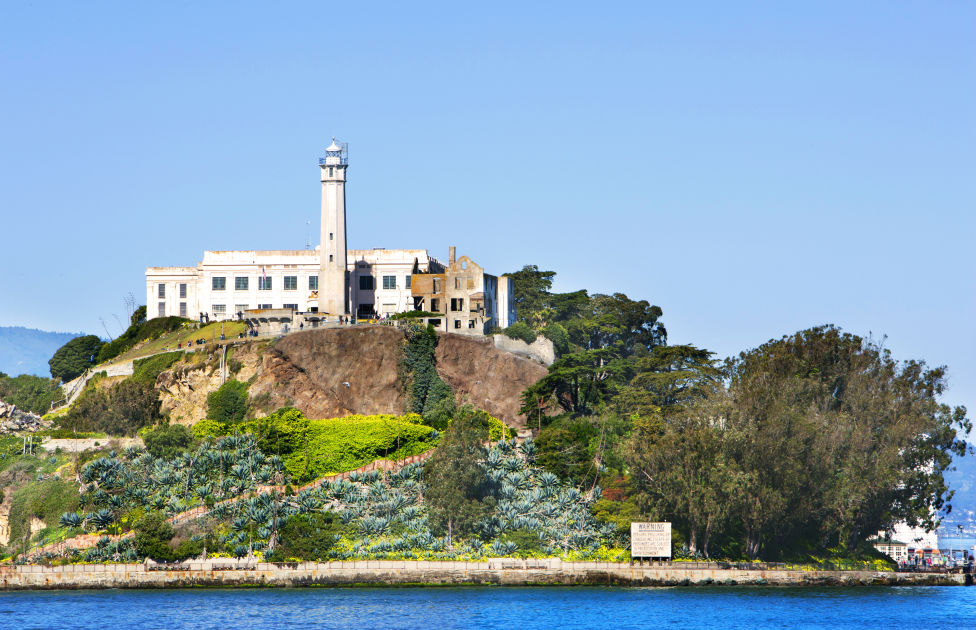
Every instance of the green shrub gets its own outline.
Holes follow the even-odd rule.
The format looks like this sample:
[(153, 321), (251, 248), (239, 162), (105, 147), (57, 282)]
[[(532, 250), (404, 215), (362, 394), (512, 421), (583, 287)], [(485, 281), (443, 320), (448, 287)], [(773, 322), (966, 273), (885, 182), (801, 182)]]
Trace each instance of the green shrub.
[(84, 373), (86, 369), (97, 363), (97, 358), (105, 344), (96, 335), (88, 335), (72, 339), (58, 349), (49, 361), (50, 370), (53, 377), (64, 382), (72, 380)]
[(202, 440), (212, 439), (223, 436), (230, 434), (228, 427), (225, 423), (206, 418), (193, 425), (191, 430), (197, 439)]
[(49, 411), (53, 402), (62, 398), (63, 396), (58, 380), (54, 379), (24, 374), (13, 378), (0, 372), (0, 400), (13, 405), (22, 410), (43, 414)]
[(134, 541), (136, 550), (140, 557), (146, 557), (159, 561), (169, 561), (175, 559), (175, 555), (169, 545), (175, 533), (171, 524), (167, 522), (164, 515), (159, 512), (149, 512), (134, 525), (135, 532)]
[(194, 434), (187, 427), (177, 424), (164, 424), (145, 431), (143, 438), (147, 451), (155, 457), (166, 459), (172, 459), (189, 449), (194, 441)]
[(309, 561), (328, 559), (330, 552), (347, 528), (342, 525), (340, 517), (333, 512), (312, 512), (314, 513), (293, 515), (286, 520), (280, 532), (280, 541), (268, 560), (275, 562), (280, 562), (290, 559)]
[(62, 428), (83, 431), (98, 431), (113, 435), (134, 436), (139, 429), (156, 423), (160, 418), (159, 412), (160, 404), (157, 393), (152, 386), (138, 383), (128, 379), (106, 390), (97, 387), (87, 389), (61, 419)]
[(228, 380), (217, 390), (209, 394), (207, 400), (207, 418), (230, 425), (237, 424), (244, 420), (248, 410), (248, 384), (234, 380)]
[(177, 361), (183, 357), (184, 353), (180, 351), (159, 354), (143, 359), (137, 359), (133, 361), (134, 372), (130, 379), (136, 382), (150, 385), (154, 385), (159, 374), (168, 369)]
[(504, 330), (504, 334), (510, 338), (515, 339), (519, 339), (529, 344), (533, 343), (536, 340), (537, 336), (536, 332), (524, 322), (518, 321), (510, 325)]
[(511, 543), (515, 545), (517, 551), (513, 554), (517, 557), (530, 557), (541, 554), (543, 550), (543, 545), (538, 532), (527, 529), (519, 529), (515, 530), (511, 530), (503, 534), (498, 540), (504, 543)]
[(52, 477), (42, 481), (34, 482), (20, 488), (13, 494), (9, 518), (11, 546), (22, 545), (30, 530), (30, 518), (37, 518), (44, 522), (47, 527), (57, 526), (60, 515), (66, 512), (72, 512), (78, 509), (80, 497), (78, 486), (57, 477)]
[(424, 318), (438, 318), (443, 317), (443, 314), (419, 310), (410, 311), (393, 314), (391, 317), (392, 320)]
[(303, 483), (322, 476), (352, 470), (378, 459), (399, 459), (422, 453), (434, 447), (436, 443), (436, 432), (422, 423), (424, 419), (414, 414), (398, 417), (390, 415), (357, 416), (309, 421), (296, 410), (287, 408), (267, 417), (253, 420), (243, 424), (240, 430), (256, 434), (264, 452), (281, 456), (293, 482)]

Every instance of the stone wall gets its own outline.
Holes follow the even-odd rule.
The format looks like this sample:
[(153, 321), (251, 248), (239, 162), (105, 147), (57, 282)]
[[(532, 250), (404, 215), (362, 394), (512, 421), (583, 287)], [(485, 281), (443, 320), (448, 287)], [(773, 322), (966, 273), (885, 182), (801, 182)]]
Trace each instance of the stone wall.
[(33, 589), (137, 588), (165, 588), (199, 586), (260, 586), (289, 587), (313, 585), (607, 585), (635, 586), (714, 585), (748, 584), (759, 585), (954, 585), (963, 583), (963, 576), (925, 573), (856, 572), (714, 569), (689, 569), (672, 566), (640, 567), (622, 563), (586, 562), (562, 562), (558, 559), (528, 560), (497, 559), (485, 562), (377, 561), (302, 563), (258, 563), (247, 565), (228, 559), (215, 559), (167, 568), (157, 565), (127, 564), (44, 566), (38, 565), (0, 565), (0, 590)]

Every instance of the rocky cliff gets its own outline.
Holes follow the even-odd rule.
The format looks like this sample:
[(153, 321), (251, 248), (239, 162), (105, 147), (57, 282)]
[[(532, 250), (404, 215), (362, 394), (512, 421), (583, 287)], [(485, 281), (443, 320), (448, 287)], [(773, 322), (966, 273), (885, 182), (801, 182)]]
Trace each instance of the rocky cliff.
[[(258, 413), (265, 413), (282, 406), (295, 406), (309, 417), (322, 418), (356, 414), (402, 414), (406, 409), (407, 399), (400, 380), (399, 367), (404, 336), (398, 329), (384, 326), (358, 326), (347, 328), (316, 329), (290, 334), (272, 344), (253, 342), (238, 346), (232, 353), (239, 369), (234, 378), (250, 382), (249, 395)], [(522, 426), (525, 420), (518, 415), (520, 392), (547, 373), (547, 369), (536, 361), (495, 348), (490, 339), (448, 334), (439, 337), (435, 358), (438, 372), (457, 394), (460, 402), (468, 402), (515, 426)], [(173, 421), (191, 424), (204, 418), (207, 394), (220, 386), (218, 359), (192, 357), (158, 376), (157, 387), (161, 392), (163, 410), (170, 413)]]

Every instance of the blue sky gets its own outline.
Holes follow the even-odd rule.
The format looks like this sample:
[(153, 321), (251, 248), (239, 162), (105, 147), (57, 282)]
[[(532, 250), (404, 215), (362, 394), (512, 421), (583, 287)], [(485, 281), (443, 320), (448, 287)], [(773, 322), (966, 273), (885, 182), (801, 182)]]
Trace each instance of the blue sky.
[(974, 239), (976, 226), (976, 3), (930, 2), (707, 3), (493, 3), (486, 5), (395, 3), (4, 3), (0, 9), (0, 129), (0, 263), (5, 271), (0, 324), (67, 330), (118, 334), (125, 293), (143, 301), (146, 265), (196, 265), (205, 249), (301, 249), (311, 220), (313, 244), (318, 230), (317, 160), (333, 135), (350, 143), (348, 210), (350, 247), (427, 248), (443, 259), (451, 243), (496, 274), (532, 263), (558, 272), (556, 289), (623, 293), (661, 305), (672, 343), (695, 343), (725, 356), (808, 326), (830, 322), (858, 334), (886, 335), (894, 356), (950, 366), (949, 402), (976, 405)]

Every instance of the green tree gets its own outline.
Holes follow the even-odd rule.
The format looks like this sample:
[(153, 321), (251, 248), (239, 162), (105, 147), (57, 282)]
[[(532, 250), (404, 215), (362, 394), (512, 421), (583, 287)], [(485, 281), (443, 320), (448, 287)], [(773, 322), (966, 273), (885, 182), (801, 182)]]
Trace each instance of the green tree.
[(134, 528), (135, 533), (134, 542), (137, 553), (142, 557), (146, 557), (159, 561), (169, 561), (174, 559), (175, 555), (169, 544), (175, 534), (173, 527), (160, 512), (153, 511), (148, 513), (136, 522)]
[(896, 362), (881, 345), (825, 325), (771, 341), (728, 362), (729, 389), (713, 388), (707, 396), (678, 406), (680, 410), (646, 431), (636, 425), (629, 457), (640, 506), (651, 514), (674, 519), (688, 534), (690, 543), (705, 549), (716, 536), (741, 537), (741, 547), (749, 557), (778, 558), (802, 548), (842, 547), (855, 554), (867, 537), (900, 521), (932, 529), (952, 498), (943, 476), (953, 457), (965, 454), (969, 448), (960, 437), (972, 429), (964, 407), (951, 408), (937, 401), (945, 386), (945, 368), (930, 368), (918, 361)]
[(487, 414), (468, 407), (463, 407), (448, 428), (433, 454), (424, 465), (424, 479), (427, 485), (424, 495), (431, 523), (434, 527), (446, 532), (451, 545), (455, 535), (471, 532), (477, 522), (483, 518), (491, 508), (486, 476), (480, 462), (485, 458), (486, 451), (485, 444), (489, 438), (489, 422)]
[(99, 352), (104, 343), (96, 335), (88, 335), (72, 339), (58, 349), (49, 361), (50, 370), (53, 377), (64, 382), (70, 381), (84, 373), (86, 369), (96, 364)]
[(248, 411), (248, 384), (237, 380), (228, 380), (216, 390), (207, 396), (207, 418), (229, 425), (237, 424), (243, 421)]
[(146, 431), (142, 437), (147, 451), (155, 457), (166, 459), (172, 459), (189, 449), (194, 441), (194, 435), (192, 431), (183, 425), (175, 424), (163, 424)]
[(328, 511), (293, 515), (286, 520), (280, 531), (280, 541), (269, 558), (273, 562), (281, 562), (291, 558), (306, 561), (327, 560), (330, 556), (330, 552), (346, 529), (337, 513)]
[(138, 325), (143, 323), (147, 321), (147, 309), (146, 305), (141, 305), (134, 311), (130, 318), (130, 325)]
[(544, 312), (548, 307), (548, 299), (552, 285), (552, 279), (557, 273), (553, 271), (540, 271), (537, 265), (525, 265), (521, 270), (505, 274), (513, 279), (513, 303), (516, 309), (516, 314), (519, 320), (533, 326), (537, 325), (545, 318)]
[(440, 401), (453, 396), (453, 390), (440, 378), (435, 365), (435, 351), (438, 341), (437, 333), (431, 325), (424, 326), (413, 324), (407, 328), (406, 337), (400, 366), (402, 379), (410, 394), (410, 410), (425, 416), (433, 411)]
[[(666, 416), (679, 411), (683, 406), (706, 397), (720, 383), (722, 372), (712, 359), (713, 353), (690, 345), (662, 346), (654, 346), (649, 354), (634, 359), (632, 367), (634, 374), (628, 384), (618, 395), (628, 397), (615, 402), (625, 409), (629, 404), (631, 409), (639, 412), (642, 405), (650, 405), (662, 411)], [(641, 402), (637, 402), (641, 393), (648, 394)]]

